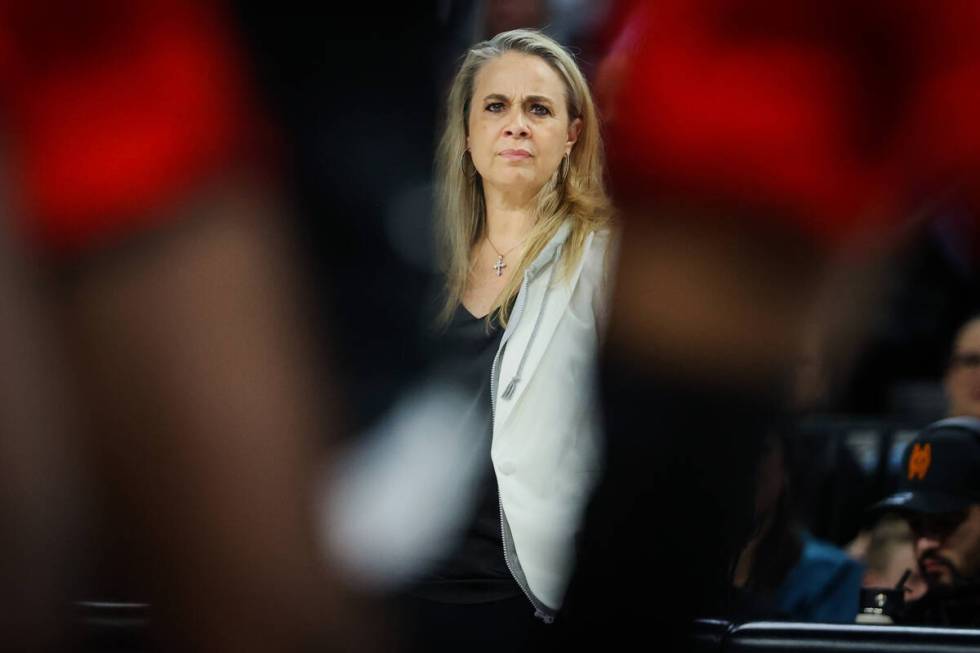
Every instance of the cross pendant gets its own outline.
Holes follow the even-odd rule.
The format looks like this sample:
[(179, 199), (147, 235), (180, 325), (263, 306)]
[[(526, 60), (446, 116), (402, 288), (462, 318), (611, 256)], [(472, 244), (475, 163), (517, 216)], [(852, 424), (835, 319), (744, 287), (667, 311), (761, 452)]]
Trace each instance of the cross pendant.
[(498, 258), (496, 262), (493, 267), (498, 277), (502, 276), (503, 270), (507, 266), (503, 261), (503, 256), (498, 255)]

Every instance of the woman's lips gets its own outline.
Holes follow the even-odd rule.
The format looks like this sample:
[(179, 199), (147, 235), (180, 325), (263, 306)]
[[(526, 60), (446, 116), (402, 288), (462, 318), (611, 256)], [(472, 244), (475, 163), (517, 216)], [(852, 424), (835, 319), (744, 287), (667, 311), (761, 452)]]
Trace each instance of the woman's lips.
[(530, 158), (532, 155), (527, 150), (519, 149), (508, 149), (500, 152), (499, 155), (504, 158), (518, 160)]

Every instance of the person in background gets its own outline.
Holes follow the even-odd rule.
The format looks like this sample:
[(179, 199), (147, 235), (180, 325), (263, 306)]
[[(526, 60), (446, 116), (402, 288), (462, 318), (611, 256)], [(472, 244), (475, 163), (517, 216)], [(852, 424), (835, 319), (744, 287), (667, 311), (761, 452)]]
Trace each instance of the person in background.
[(901, 620), (906, 623), (928, 625), (980, 626), (980, 419), (965, 417), (946, 418), (929, 426), (910, 443), (903, 457), (902, 474), (896, 492), (877, 504), (873, 510), (895, 512), (907, 520), (911, 531), (917, 565), (928, 587), (924, 596), (909, 605)]
[(944, 388), (948, 403), (947, 416), (968, 416), (980, 418), (980, 316), (974, 316), (961, 325), (957, 331), (953, 343), (944, 380)]
[[(885, 513), (880, 515), (872, 526), (858, 535), (852, 546), (866, 561), (868, 571), (863, 584), (867, 587), (894, 587), (907, 569), (912, 573), (904, 584), (906, 601), (915, 601), (923, 596), (927, 587), (916, 563), (913, 535), (909, 530), (907, 521), (899, 515)], [(952, 343), (943, 381), (948, 417), (961, 416), (980, 418), (980, 317), (972, 317), (963, 323), (957, 330)]]
[(330, 416), (320, 395), (330, 393), (316, 362), (297, 251), (292, 240), (266, 124), (253, 100), (248, 73), (230, 19), (220, 3), (148, 2), (49, 3), (7, 2), (0, 5), (0, 89), (4, 220), (0, 242), (4, 249), (0, 304), (24, 313), (0, 316), (3, 352), (21, 352), (0, 367), (3, 531), (17, 536), (4, 538), (2, 620), (30, 614), (4, 631), (5, 649), (62, 650), (55, 633), (69, 629), (62, 607), (78, 599), (150, 601), (154, 637), (163, 649), (226, 651), (306, 650), (325, 641), (348, 642), (354, 611), (315, 544), (312, 507), (315, 466), (329, 455), (317, 442), (330, 433)]
[[(975, 119), (979, 52), (973, 37), (980, 19), (975, 3), (867, 2), (856, 12), (853, 4), (744, 0), (722, 3), (665, 0), (618, 3), (610, 51), (600, 68), (613, 194), (624, 227), (601, 375), (607, 470), (588, 508), (581, 552), (565, 606), (573, 628), (568, 642), (599, 642), (614, 629), (625, 637), (683, 651), (691, 617), (727, 614), (728, 571), (751, 525), (755, 464), (764, 436), (784, 410), (797, 351), (823, 282), (836, 271), (879, 259), (897, 243), (898, 226), (922, 198), (905, 191), (975, 193), (980, 175), (980, 130)], [(650, 505), (662, 506), (657, 522), (670, 528), (650, 528)], [(663, 501), (680, 486), (685, 488), (685, 501)]]
[(795, 523), (789, 509), (790, 480), (787, 475), (785, 456), (786, 442), (781, 438), (772, 435), (766, 439), (756, 478), (755, 532), (741, 553), (735, 566), (733, 582), (740, 591), (747, 615), (770, 618), (784, 618), (796, 621), (851, 623), (858, 610), (860, 581), (863, 574), (862, 566), (839, 549), (812, 536)]

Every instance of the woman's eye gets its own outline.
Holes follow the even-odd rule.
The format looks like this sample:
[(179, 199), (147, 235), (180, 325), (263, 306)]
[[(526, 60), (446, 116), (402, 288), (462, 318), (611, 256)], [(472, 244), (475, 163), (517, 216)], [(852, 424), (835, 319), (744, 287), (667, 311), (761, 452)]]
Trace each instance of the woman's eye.
[(484, 109), (491, 112), (498, 112), (502, 111), (504, 106), (502, 102), (495, 102), (488, 104)]
[(546, 116), (551, 115), (551, 111), (546, 107), (540, 104), (533, 104), (530, 109), (533, 114), (540, 116)]

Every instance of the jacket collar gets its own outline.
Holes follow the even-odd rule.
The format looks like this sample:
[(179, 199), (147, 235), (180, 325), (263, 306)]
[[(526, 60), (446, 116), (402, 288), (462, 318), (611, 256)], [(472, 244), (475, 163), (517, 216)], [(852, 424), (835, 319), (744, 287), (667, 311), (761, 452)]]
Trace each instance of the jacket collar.
[[(508, 401), (496, 406), (496, 416), (500, 423), (506, 422), (511, 408), (533, 374), (546, 348), (535, 344), (549, 342), (570, 300), (582, 262), (567, 283), (553, 285), (547, 280), (535, 293), (528, 292), (529, 284), (558, 259), (571, 231), (571, 224), (566, 220), (525, 273), (525, 279), (510, 321), (502, 338), (495, 365), (500, 359), (500, 377), (506, 384), (500, 398)], [(511, 353), (500, 357), (506, 346)], [(497, 387), (494, 383), (491, 390), (497, 397)], [(556, 270), (552, 267), (548, 279), (552, 278)]]
[(556, 259), (561, 249), (571, 234), (572, 226), (570, 220), (565, 220), (558, 228), (555, 233), (532, 263), (528, 266), (527, 271), (529, 275), (532, 279), (538, 275), (545, 267)]

